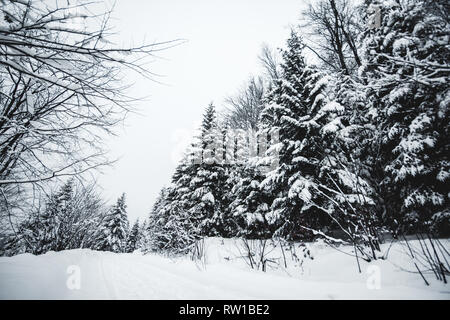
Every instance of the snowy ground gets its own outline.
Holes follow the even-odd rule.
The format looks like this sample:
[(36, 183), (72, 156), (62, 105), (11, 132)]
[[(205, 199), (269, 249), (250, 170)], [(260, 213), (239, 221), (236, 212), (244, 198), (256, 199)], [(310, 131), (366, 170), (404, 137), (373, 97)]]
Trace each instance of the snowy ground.
[[(358, 274), (355, 259), (320, 243), (311, 244), (310, 248), (314, 259), (304, 259), (295, 263), (288, 259), (290, 266), (286, 268), (270, 268), (265, 272), (250, 269), (239, 255), (240, 245), (238, 240), (209, 239), (206, 244), (206, 263), (195, 263), (186, 258), (170, 259), (158, 255), (118, 254), (81, 249), (61, 252), (52, 252), (39, 256), (28, 254), (0, 258), (0, 299), (7, 299), (265, 299), (450, 299), (450, 287), (432, 279), (431, 275), (427, 275), (432, 285), (426, 287), (419, 275), (402, 270), (413, 270), (411, 263), (404, 254), (401, 244), (396, 244), (390, 251), (388, 260), (362, 264), (362, 273)], [(449, 248), (450, 240), (444, 240), (446, 246)], [(270, 255), (281, 254), (275, 249)]]

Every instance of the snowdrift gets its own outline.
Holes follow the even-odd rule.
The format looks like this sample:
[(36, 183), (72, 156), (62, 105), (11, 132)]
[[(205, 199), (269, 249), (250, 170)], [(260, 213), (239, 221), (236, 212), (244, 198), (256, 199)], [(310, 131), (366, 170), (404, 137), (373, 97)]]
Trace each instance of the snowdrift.
[[(58, 252), (51, 252), (38, 256), (27, 254), (0, 258), (0, 299), (7, 299), (450, 299), (450, 290), (448, 285), (433, 280), (432, 275), (426, 275), (431, 284), (427, 288), (419, 275), (408, 271), (415, 271), (412, 263), (405, 253), (401, 243), (395, 243), (389, 251), (388, 259), (369, 263), (361, 262), (362, 273), (358, 273), (355, 259), (320, 242), (307, 245), (313, 259), (298, 254), (298, 259), (288, 261), (287, 269), (282, 264), (269, 263), (265, 272), (250, 268), (246, 261), (240, 240), (211, 238), (205, 242), (204, 260), (195, 262), (186, 257), (170, 258), (154, 254), (143, 255), (136, 252), (132, 254), (118, 254), (81, 249)], [(269, 255), (274, 262), (284, 254), (273, 247)], [(349, 252), (351, 248), (341, 246), (340, 250)], [(450, 240), (444, 240), (446, 247), (449, 247)], [(303, 248), (299, 244), (297, 253)], [(382, 248), (387, 251), (387, 244)]]

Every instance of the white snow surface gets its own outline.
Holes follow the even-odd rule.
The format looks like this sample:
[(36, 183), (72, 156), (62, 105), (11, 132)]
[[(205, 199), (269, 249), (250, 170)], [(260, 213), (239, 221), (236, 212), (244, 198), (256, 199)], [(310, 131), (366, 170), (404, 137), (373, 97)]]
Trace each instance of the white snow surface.
[[(240, 240), (211, 238), (205, 242), (206, 258), (204, 263), (193, 262), (187, 258), (172, 259), (155, 254), (119, 254), (82, 249), (48, 253), (38, 256), (27, 254), (0, 258), (0, 299), (7, 299), (450, 299), (450, 287), (427, 276), (431, 286), (426, 286), (418, 274), (407, 272), (401, 269), (413, 270), (413, 265), (404, 253), (403, 246), (399, 243), (392, 246), (387, 260), (368, 263), (362, 262), (362, 273), (358, 273), (355, 259), (336, 250), (320, 242), (307, 245), (315, 259), (303, 259), (303, 263), (290, 260), (288, 268), (268, 268), (267, 272), (250, 269), (239, 255)], [(367, 282), (369, 277), (368, 266), (378, 266), (380, 271), (380, 289), (369, 289)], [(78, 266), (80, 271), (80, 288), (70, 290), (66, 283), (72, 275), (67, 272), (74, 269), (69, 266)], [(271, 251), (271, 256), (278, 254), (276, 249)], [(450, 241), (444, 240), (448, 248)], [(342, 246), (340, 250), (351, 250)], [(386, 250), (388, 245), (384, 245), (382, 249)]]

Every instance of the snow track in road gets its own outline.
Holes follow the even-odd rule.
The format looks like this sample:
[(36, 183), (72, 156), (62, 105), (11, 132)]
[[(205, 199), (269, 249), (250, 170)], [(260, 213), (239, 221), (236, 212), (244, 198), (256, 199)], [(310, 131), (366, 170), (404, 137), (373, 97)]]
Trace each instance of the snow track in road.
[[(220, 298), (227, 294), (229, 298), (235, 297), (250, 298), (236, 291), (232, 291), (228, 295), (223, 289), (215, 287), (206, 281), (200, 281), (192, 279), (174, 264), (173, 268), (167, 265), (160, 266), (157, 263), (153, 264), (146, 263), (142, 256), (134, 255), (129, 255), (127, 259), (119, 259), (120, 255), (108, 254), (103, 254), (102, 265), (106, 265), (105, 277), (105, 282), (112, 286), (114, 294), (111, 298), (128, 299), (188, 299), (198, 297)], [(191, 272), (202, 274), (202, 270), (188, 270)], [(154, 262), (161, 259), (157, 256)]]

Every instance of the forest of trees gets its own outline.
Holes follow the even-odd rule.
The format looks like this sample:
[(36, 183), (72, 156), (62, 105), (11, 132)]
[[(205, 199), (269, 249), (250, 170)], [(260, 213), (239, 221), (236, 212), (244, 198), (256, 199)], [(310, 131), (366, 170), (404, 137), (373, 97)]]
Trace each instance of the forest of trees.
[[(449, 142), (450, 69), (449, 4), (444, 0), (367, 0), (357, 5), (348, 0), (317, 0), (302, 13), (302, 23), (292, 28), (284, 49), (277, 51), (264, 47), (259, 58), (264, 69), (262, 74), (252, 78), (234, 96), (227, 98), (225, 110), (217, 110), (213, 104), (206, 106), (201, 126), (167, 186), (162, 189), (147, 220), (130, 225), (127, 217), (125, 194), (110, 209), (97, 193), (94, 185), (79, 178), (84, 172), (109, 164), (102, 147), (100, 132), (110, 133), (127, 112), (132, 101), (122, 94), (123, 87), (119, 84), (120, 68), (128, 68), (144, 76), (152, 75), (136, 63), (152, 53), (160, 44), (125, 49), (112, 47), (104, 38), (105, 24), (91, 32), (66, 28), (67, 37), (58, 37), (60, 21), (77, 18), (61, 8), (52, 9), (11, 1), (2, 6), (4, 20), (0, 26), (0, 104), (0, 164), (1, 254), (28, 252), (38, 254), (53, 250), (88, 248), (115, 252), (152, 251), (180, 254), (191, 252), (197, 241), (210, 236), (255, 239), (279, 238), (288, 241), (310, 241), (320, 237), (330, 241), (341, 239), (357, 247), (363, 257), (376, 260), (383, 233), (390, 233), (395, 238), (421, 233), (435, 237), (450, 236), (449, 179), (450, 175)], [(50, 191), (47, 181), (64, 181), (56, 191)]]
[[(225, 113), (216, 113), (213, 104), (206, 108), (199, 134), (176, 169), (170, 184), (162, 190), (148, 219), (148, 249), (176, 253), (188, 252), (197, 240), (206, 236), (239, 237), (250, 239), (282, 238), (288, 240), (311, 240), (317, 237), (332, 239), (336, 236), (355, 245), (368, 247), (360, 252), (374, 259), (384, 233), (389, 232), (396, 238), (409, 234), (422, 233), (437, 236), (450, 236), (449, 185), (449, 59), (449, 7), (447, 1), (366, 1), (358, 7), (350, 1), (322, 0), (314, 3), (303, 14), (303, 23), (293, 29), (285, 47), (278, 56), (265, 47), (260, 58), (266, 71), (264, 75), (252, 79), (237, 95), (227, 100), (228, 106)], [(270, 146), (256, 145), (257, 152), (252, 152), (254, 139), (261, 141), (267, 139)], [(376, 4), (380, 17), (367, 16)], [(316, 56), (316, 65), (306, 62), (307, 54)], [(369, 19), (379, 19), (380, 25), (369, 23)]]

